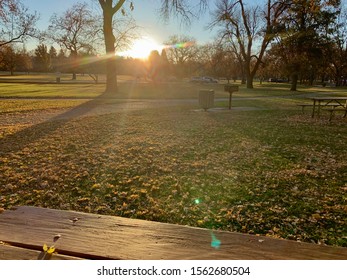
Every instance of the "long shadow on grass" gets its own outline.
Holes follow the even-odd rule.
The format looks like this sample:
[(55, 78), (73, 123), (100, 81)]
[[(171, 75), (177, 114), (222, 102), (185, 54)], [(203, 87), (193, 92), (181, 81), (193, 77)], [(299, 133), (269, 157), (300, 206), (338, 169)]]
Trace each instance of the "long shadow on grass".
[(65, 112), (46, 121), (29, 127), (4, 137), (5, 138), (0, 139), (0, 155), (4, 156), (6, 154), (10, 153), (14, 153), (21, 150), (30, 144), (35, 142), (44, 137), (51, 134), (55, 131), (61, 127), (66, 123), (72, 120), (82, 116), (86, 114), (90, 111), (97, 107), (108, 99), (113, 97), (109, 95), (111, 94), (104, 93), (97, 97)]

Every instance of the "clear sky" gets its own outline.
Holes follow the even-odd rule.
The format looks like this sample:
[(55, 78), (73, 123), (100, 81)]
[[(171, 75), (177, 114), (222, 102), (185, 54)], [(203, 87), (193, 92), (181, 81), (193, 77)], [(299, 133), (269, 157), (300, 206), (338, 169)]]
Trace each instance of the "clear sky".
[[(196, 39), (198, 44), (202, 44), (213, 41), (215, 36), (216, 30), (208, 30), (206, 27), (211, 20), (210, 11), (207, 10), (199, 19), (193, 19), (190, 27), (181, 24), (180, 20), (172, 17), (168, 23), (165, 23), (161, 18), (158, 10), (161, 5), (161, 0), (133, 0), (135, 8), (132, 14), (138, 25), (142, 27), (141, 32), (142, 36), (154, 40), (159, 45), (163, 44), (171, 35), (188, 35)], [(98, 0), (22, 0), (25, 5), (32, 11), (37, 11), (40, 15), (40, 19), (38, 23), (38, 28), (44, 30), (48, 27), (49, 19), (54, 13), (61, 14), (78, 2), (86, 2), (96, 12), (102, 13)], [(265, 0), (247, 0), (244, 2), (253, 3), (251, 4), (265, 2)], [(37, 43), (27, 43), (27, 49), (35, 48)], [(213, 10), (215, 1), (211, 0), (209, 2), (211, 11)], [(190, 3), (198, 3), (199, 0), (190, 0)], [(342, 0), (345, 4), (347, 0)]]
[[(214, 40), (214, 32), (210, 31), (205, 28), (210, 20), (210, 13), (207, 11), (200, 19), (192, 21), (192, 25), (189, 27), (180, 24), (180, 21), (174, 18), (170, 19), (169, 23), (166, 23), (160, 18), (158, 10), (162, 0), (133, 0), (135, 8), (133, 12), (133, 16), (138, 25), (142, 27), (143, 36), (152, 38), (159, 44), (163, 43), (172, 35), (188, 35), (194, 37), (200, 45)], [(31, 11), (37, 11), (40, 15), (40, 19), (38, 23), (38, 27), (43, 30), (47, 28), (50, 17), (55, 13), (60, 14), (73, 6), (73, 4), (80, 2), (86, 2), (93, 10), (101, 12), (98, 1), (96, 0), (45, 0), (21, 0)], [(193, 2), (197, 2), (199, 0), (193, 0)]]

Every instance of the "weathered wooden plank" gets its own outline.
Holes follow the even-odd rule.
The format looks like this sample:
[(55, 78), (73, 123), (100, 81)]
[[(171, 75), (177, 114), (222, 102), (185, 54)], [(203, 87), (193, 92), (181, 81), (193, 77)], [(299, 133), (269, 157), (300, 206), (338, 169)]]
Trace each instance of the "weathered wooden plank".
[(243, 234), (219, 231), (214, 232), (215, 237), (222, 242), (219, 249), (215, 249), (211, 245), (213, 238), (209, 230), (184, 226), (110, 216), (106, 216), (69, 211), (64, 211), (22, 206), (13, 211), (6, 211), (0, 215), (0, 241), (20, 243), (29, 246), (41, 246), (45, 243), (51, 245), (53, 236), (60, 233), (61, 237), (55, 246), (60, 254), (92, 258), (129, 259), (263, 259), (347, 259), (347, 248), (324, 246)]
[[(3, 260), (37, 260), (40, 253), (40, 251), (33, 250), (5, 245), (1, 245), (0, 243), (0, 259)], [(68, 256), (57, 254), (52, 254), (51, 260), (75, 260), (79, 259), (79, 258)]]

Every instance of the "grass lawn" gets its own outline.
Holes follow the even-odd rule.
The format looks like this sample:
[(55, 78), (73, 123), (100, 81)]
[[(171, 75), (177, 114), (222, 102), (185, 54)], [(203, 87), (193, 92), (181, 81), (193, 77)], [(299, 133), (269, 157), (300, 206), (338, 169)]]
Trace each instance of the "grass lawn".
[[(302, 103), (303, 95), (314, 92), (318, 95), (338, 91), (327, 88), (301, 88), (299, 93), (289, 93), (287, 85), (259, 85), (253, 90), (240, 89), (234, 96), (232, 111), (200, 111), (194, 103), (135, 110), (126, 110), (105, 114), (31, 122), (31, 116), (41, 115), (51, 110), (68, 111), (93, 101), (83, 99), (97, 97), (102, 94), (103, 85), (56, 85), (0, 84), (1, 96), (42, 97), (38, 99), (0, 99), (0, 209), (20, 205), (30, 205), (144, 219), (246, 233), (266, 235), (281, 238), (341, 246), (347, 246), (347, 121), (338, 116), (329, 124), (327, 114), (318, 119), (311, 119), (309, 110), (303, 115), (295, 103)], [(182, 99), (195, 98), (199, 86), (188, 84), (157, 85), (124, 83), (120, 85), (118, 98), (169, 99)], [(221, 85), (211, 85), (218, 97), (227, 97)], [(101, 101), (99, 105), (103, 103), (122, 102), (118, 99)], [(227, 101), (218, 101), (216, 105), (227, 107)], [(338, 95), (347, 95), (346, 89), (339, 89)], [(71, 99), (41, 99), (69, 96)], [(19, 117), (24, 113), (27, 117), (24, 123)], [(242, 111), (236, 108), (249, 108)]]

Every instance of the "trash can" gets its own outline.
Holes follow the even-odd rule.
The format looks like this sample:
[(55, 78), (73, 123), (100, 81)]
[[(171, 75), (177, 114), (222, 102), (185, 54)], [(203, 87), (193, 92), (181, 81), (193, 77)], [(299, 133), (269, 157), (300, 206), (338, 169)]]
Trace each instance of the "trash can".
[(199, 103), (200, 107), (207, 111), (207, 109), (212, 108), (214, 105), (214, 91), (212, 90), (200, 90), (199, 93)]
[(58, 72), (56, 74), (56, 83), (60, 83), (61, 81), (61, 74), (62, 73)]

